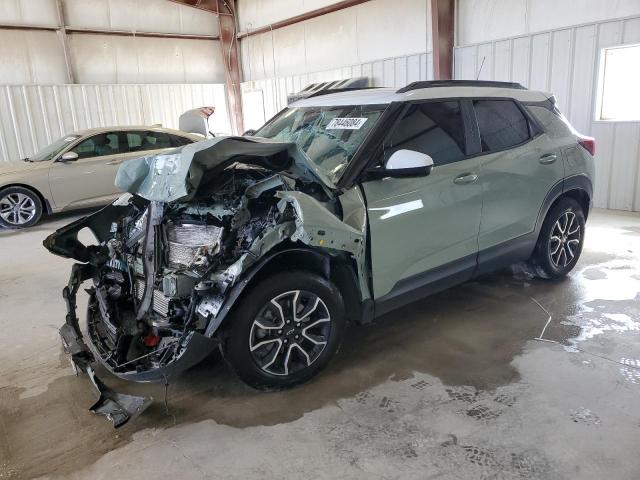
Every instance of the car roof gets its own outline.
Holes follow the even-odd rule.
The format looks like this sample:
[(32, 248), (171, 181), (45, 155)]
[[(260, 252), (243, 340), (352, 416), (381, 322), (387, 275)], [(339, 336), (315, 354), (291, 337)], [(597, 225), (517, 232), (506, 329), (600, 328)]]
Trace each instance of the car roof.
[(441, 82), (417, 82), (401, 89), (391, 88), (379, 88), (357, 89), (317, 95), (300, 100), (288, 106), (293, 107), (329, 106), (348, 105), (364, 105), (387, 104), (394, 102), (469, 97), (490, 97), (511, 98), (525, 102), (534, 102), (547, 100), (552, 94), (533, 90), (529, 90), (516, 84), (498, 82), (454, 81), (443, 81)]
[(115, 126), (99, 127), (81, 130), (72, 133), (71, 135), (77, 135), (82, 136), (91, 135), (115, 131), (141, 131), (139, 130), (161, 132), (177, 135), (195, 140), (195, 141), (204, 139), (203, 137), (198, 135), (178, 130), (156, 126), (135, 125), (133, 126)]

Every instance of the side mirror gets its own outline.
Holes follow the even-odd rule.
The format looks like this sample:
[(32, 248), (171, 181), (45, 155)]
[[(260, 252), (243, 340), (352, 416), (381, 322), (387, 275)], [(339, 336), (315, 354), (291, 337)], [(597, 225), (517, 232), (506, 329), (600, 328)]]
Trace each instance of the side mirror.
[(254, 136), (257, 131), (258, 130), (252, 129), (250, 129), (246, 131), (241, 135), (244, 136)]
[(402, 149), (394, 152), (387, 161), (385, 168), (380, 170), (380, 175), (384, 176), (393, 177), (426, 176), (430, 174), (433, 167), (433, 160), (429, 155), (415, 151)]
[(60, 161), (64, 162), (77, 161), (79, 157), (77, 153), (72, 151), (70, 151), (65, 153), (60, 157)]

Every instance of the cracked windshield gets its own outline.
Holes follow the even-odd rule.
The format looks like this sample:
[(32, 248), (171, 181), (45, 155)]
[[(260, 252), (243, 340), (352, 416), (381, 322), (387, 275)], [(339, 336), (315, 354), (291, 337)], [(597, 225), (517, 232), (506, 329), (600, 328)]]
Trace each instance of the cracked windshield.
[(331, 182), (335, 184), (361, 144), (381, 116), (387, 105), (354, 105), (334, 107), (301, 107), (288, 109), (257, 132), (256, 136), (278, 140), (295, 142)]

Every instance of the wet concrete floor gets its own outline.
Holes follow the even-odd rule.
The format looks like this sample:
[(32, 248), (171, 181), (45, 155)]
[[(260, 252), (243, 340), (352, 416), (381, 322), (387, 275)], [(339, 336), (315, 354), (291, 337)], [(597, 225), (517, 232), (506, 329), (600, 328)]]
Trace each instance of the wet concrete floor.
[[(259, 393), (241, 384), (216, 354), (168, 386), (128, 384), (104, 374), (105, 382), (122, 391), (153, 396), (156, 401), (145, 413), (120, 431), (86, 409), (96, 400), (87, 379), (74, 376), (59, 346), (57, 330), (65, 315), (59, 292), (67, 280), (71, 262), (48, 254), (41, 245), (42, 238), (74, 217), (56, 217), (29, 231), (1, 232), (0, 322), (0, 478), (274, 478), (433, 478), (640, 478), (640, 267), (640, 215), (596, 211), (588, 221), (587, 242), (580, 262), (568, 278), (554, 283), (531, 278), (517, 267), (488, 275), (391, 313), (371, 326), (351, 328), (338, 356), (318, 378), (306, 385), (288, 392)], [(79, 311), (84, 308), (85, 296), (80, 296)]]

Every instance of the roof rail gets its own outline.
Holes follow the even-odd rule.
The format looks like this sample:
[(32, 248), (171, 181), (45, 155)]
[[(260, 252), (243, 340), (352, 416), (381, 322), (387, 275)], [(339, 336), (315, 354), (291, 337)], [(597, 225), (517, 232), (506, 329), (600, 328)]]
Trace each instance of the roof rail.
[(330, 88), (322, 90), (317, 91), (305, 98), (308, 98), (336, 93), (352, 91), (363, 90), (368, 90), (382, 88), (380, 87), (344, 87), (342, 88)]
[(516, 89), (527, 89), (519, 83), (511, 82), (476, 80), (434, 80), (432, 81), (423, 81), (413, 82), (396, 91), (396, 93), (403, 93), (417, 89), (439, 87), (490, 87)]

